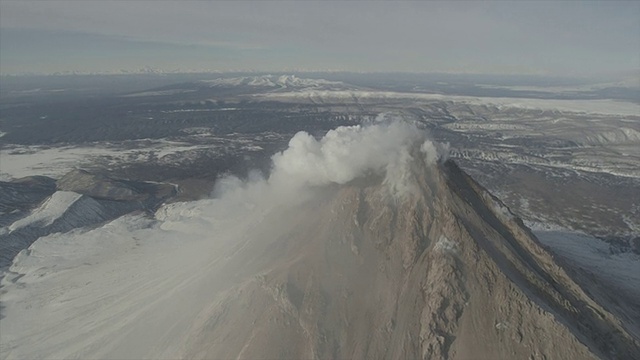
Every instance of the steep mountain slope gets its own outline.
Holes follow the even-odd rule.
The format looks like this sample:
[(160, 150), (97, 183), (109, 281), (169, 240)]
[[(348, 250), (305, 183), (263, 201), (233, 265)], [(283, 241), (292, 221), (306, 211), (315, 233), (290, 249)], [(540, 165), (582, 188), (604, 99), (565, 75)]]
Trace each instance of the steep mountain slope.
[[(258, 226), (234, 256), (234, 264), (253, 264), (259, 273), (219, 300), (205, 319), (191, 348), (198, 350), (188, 355), (199, 358), (400, 358), (450, 359), (557, 358), (632, 358), (640, 355), (638, 344), (614, 317), (587, 296), (537, 243), (529, 231), (495, 199), (450, 161), (442, 165), (414, 169), (415, 186), (410, 197), (393, 201), (380, 183), (354, 183), (324, 194), (325, 201), (287, 215), (294, 225), (275, 238)], [(231, 272), (243, 273), (242, 269), (234, 268)]]

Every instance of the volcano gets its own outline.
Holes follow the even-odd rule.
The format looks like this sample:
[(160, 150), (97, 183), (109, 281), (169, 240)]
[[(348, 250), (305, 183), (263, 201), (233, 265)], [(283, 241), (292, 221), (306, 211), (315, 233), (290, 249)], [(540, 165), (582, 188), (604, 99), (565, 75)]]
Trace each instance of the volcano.
[(195, 358), (330, 358), (521, 359), (636, 358), (640, 355), (638, 344), (614, 316), (584, 293), (581, 289), (540, 245), (530, 231), (501, 202), (486, 191), (450, 160), (441, 164), (413, 168), (411, 176), (415, 187), (404, 199), (390, 199), (386, 188), (378, 181), (358, 181), (322, 193), (323, 202), (308, 204), (288, 215), (294, 225), (257, 250), (257, 243), (271, 237), (259, 228), (234, 256), (259, 269), (254, 279), (245, 283), (220, 301), (202, 326), (199, 337), (194, 340)]
[[(370, 138), (382, 152), (364, 149), (359, 136), (369, 130), (349, 129), (330, 134), (319, 142), (304, 134), (293, 138), (287, 151), (274, 156), (274, 170), (270, 177), (249, 183), (231, 179), (219, 199), (167, 205), (143, 225), (113, 225), (79, 234), (70, 246), (83, 246), (92, 239), (120, 238), (119, 246), (107, 257), (91, 254), (47, 264), (33, 257), (54, 250), (63, 236), (40, 239), (28, 251), (19, 255), (5, 281), (6, 317), (3, 321), (3, 358), (46, 356), (94, 358), (307, 359), (343, 358), (402, 359), (533, 359), (640, 358), (638, 340), (615, 315), (592, 299), (511, 211), (450, 160), (432, 155), (436, 147), (411, 128), (394, 129), (395, 125), (384, 129), (380, 140), (402, 132), (398, 142), (388, 146)], [(348, 158), (350, 167), (335, 160)]]

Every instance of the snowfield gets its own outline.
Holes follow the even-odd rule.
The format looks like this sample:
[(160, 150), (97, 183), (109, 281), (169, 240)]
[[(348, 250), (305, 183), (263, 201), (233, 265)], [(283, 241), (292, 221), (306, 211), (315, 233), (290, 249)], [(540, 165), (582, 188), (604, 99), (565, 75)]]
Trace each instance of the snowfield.
[(605, 242), (594, 237), (581, 233), (560, 228), (556, 226), (541, 226), (534, 226), (534, 233), (539, 240), (559, 255), (568, 259), (579, 267), (584, 269), (596, 276), (602, 283), (611, 284), (632, 294), (636, 299), (640, 299), (640, 256), (631, 252), (625, 252), (617, 251)]
[(10, 232), (29, 226), (34, 226), (43, 227), (52, 224), (55, 220), (59, 218), (77, 201), (83, 196), (74, 192), (62, 191), (58, 191), (43, 203), (40, 207), (24, 218), (20, 219), (9, 226), (8, 228)]
[(500, 109), (513, 108), (549, 110), (561, 112), (571, 112), (601, 114), (640, 116), (640, 104), (609, 100), (574, 100), (488, 97), (476, 97), (451, 95), (381, 91), (339, 90), (315, 90), (311, 89), (292, 92), (269, 93), (254, 95), (258, 97), (264, 97), (270, 99), (308, 99), (312, 101), (321, 103), (339, 100), (343, 101), (347, 100), (351, 101), (356, 100), (361, 101), (370, 100), (391, 100), (395, 99), (402, 100), (437, 101), (449, 101), (473, 105), (492, 105)]
[[(53, 234), (39, 239), (28, 249), (19, 254), (2, 282), (3, 292), (3, 319), (0, 325), (2, 336), (0, 359), (66, 358), (89, 359), (171, 359), (180, 358), (182, 349), (208, 305), (214, 303), (221, 286), (217, 281), (227, 278), (218, 276), (215, 269), (220, 261), (220, 248), (225, 245), (225, 234), (216, 232), (216, 227), (210, 227), (212, 235), (203, 237), (163, 229), (160, 223), (140, 216), (127, 215), (94, 230), (75, 230), (65, 234)], [(198, 222), (208, 222), (205, 217)]]
[(0, 181), (8, 181), (28, 176), (40, 175), (58, 178), (70, 171), (85, 166), (91, 166), (97, 163), (105, 163), (113, 165), (128, 163), (139, 163), (147, 161), (152, 157), (159, 158), (169, 155), (187, 151), (210, 148), (208, 145), (199, 145), (167, 140), (142, 140), (124, 144), (108, 143), (97, 143), (92, 146), (60, 146), (56, 147), (44, 146), (17, 146), (0, 150), (0, 156), (2, 164), (0, 168)]

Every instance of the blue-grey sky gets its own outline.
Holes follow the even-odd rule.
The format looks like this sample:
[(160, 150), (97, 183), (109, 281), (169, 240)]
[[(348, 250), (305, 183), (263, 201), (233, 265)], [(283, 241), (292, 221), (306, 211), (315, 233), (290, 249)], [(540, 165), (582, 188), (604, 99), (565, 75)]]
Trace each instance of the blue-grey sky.
[(435, 72), (567, 75), (595, 75), (621, 73), (640, 69), (640, 2), (590, 1), (407, 2), (393, 1), (329, 1), (321, 2), (299, 1), (66, 1), (26, 1), (0, 0), (0, 73), (47, 73), (67, 71), (92, 72), (134, 71), (144, 67), (153, 67), (168, 70), (255, 70), (264, 71), (319, 70)]

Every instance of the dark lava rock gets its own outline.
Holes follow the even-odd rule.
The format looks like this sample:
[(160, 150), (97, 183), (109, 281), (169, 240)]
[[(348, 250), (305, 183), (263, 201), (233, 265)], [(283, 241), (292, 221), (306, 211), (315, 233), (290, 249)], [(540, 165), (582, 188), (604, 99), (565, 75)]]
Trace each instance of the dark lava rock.
[(57, 190), (66, 191), (71, 191), (98, 199), (102, 199), (118, 201), (132, 201), (145, 203), (145, 207), (153, 207), (166, 199), (175, 195), (176, 190), (174, 185), (161, 183), (153, 183), (115, 179), (103, 175), (91, 173), (85, 170), (77, 169), (68, 173), (57, 182)]

